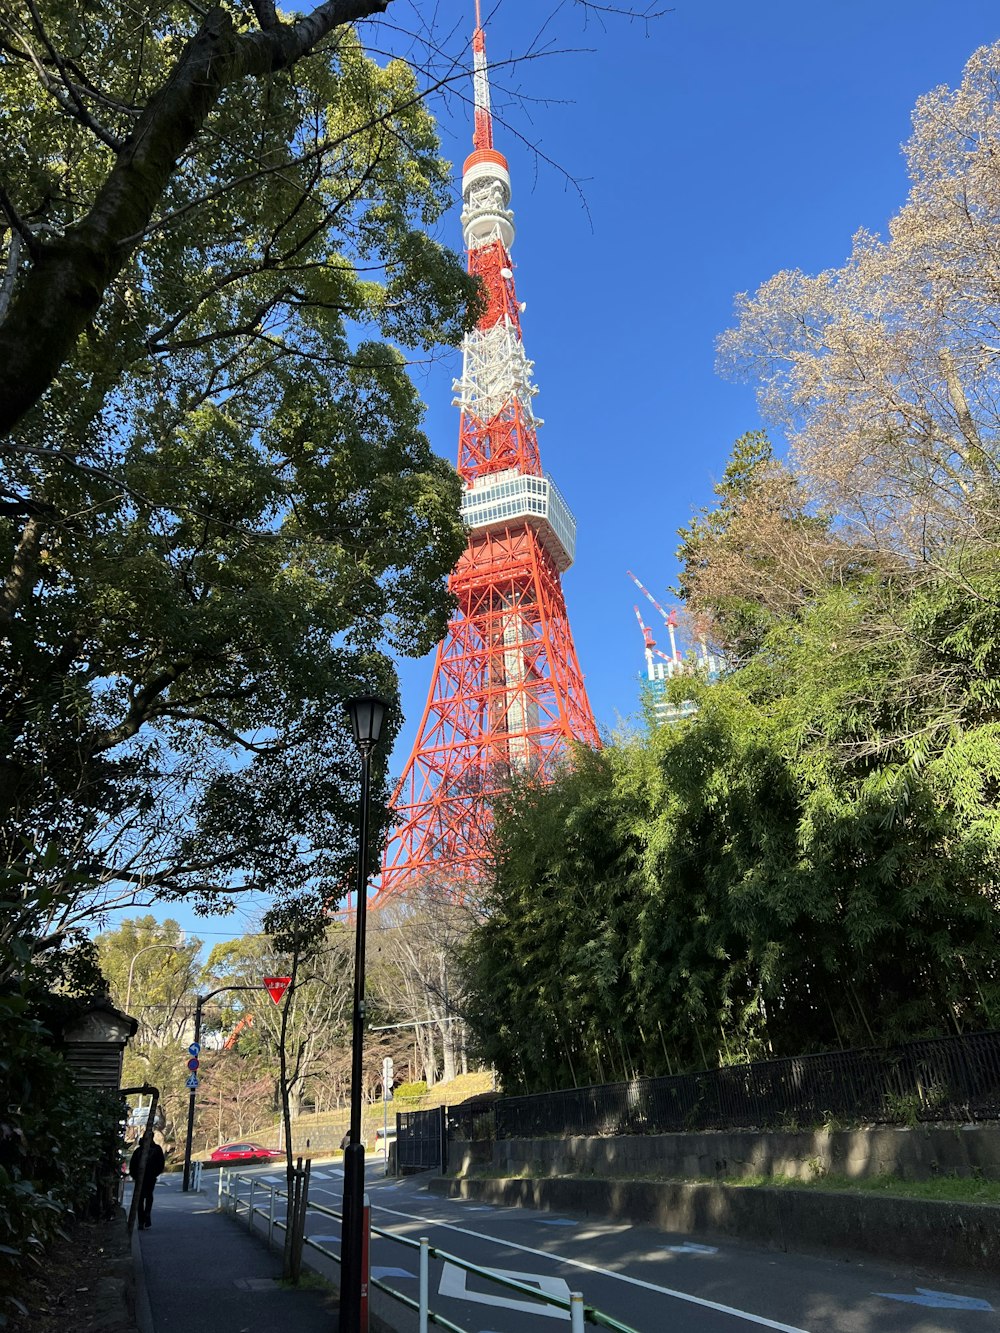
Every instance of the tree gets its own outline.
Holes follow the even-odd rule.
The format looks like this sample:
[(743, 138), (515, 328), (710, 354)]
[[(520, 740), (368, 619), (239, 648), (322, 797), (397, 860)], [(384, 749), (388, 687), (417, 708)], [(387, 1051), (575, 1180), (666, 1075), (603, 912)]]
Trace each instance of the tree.
[(941, 550), (969, 545), (969, 559), (978, 566), (977, 535), (996, 531), (1000, 385), (996, 256), (1000, 171), (994, 150), (1000, 125), (1000, 43), (974, 52), (958, 89), (940, 88), (920, 98), (913, 117), (913, 134), (905, 149), (912, 182), (908, 201), (892, 221), (887, 241), (860, 230), (845, 266), (811, 277), (794, 270), (777, 274), (753, 295), (737, 299), (738, 324), (719, 340), (722, 364), (758, 376), (764, 416), (788, 430), (799, 478), (827, 510), (844, 518), (864, 542), (914, 561), (937, 564)]
[[(745, 661), (761, 648), (771, 627), (801, 614), (830, 588), (847, 586), (865, 575), (876, 564), (874, 552), (849, 543), (836, 530), (830, 516), (816, 510), (797, 474), (776, 458), (766, 433), (754, 430), (738, 439), (716, 490), (716, 506), (700, 510), (678, 534), (682, 542), (676, 553), (681, 569), (677, 590), (701, 630), (717, 642), (730, 666)], [(883, 557), (880, 563), (886, 569), (890, 563)]]
[(130, 1045), (138, 1048), (174, 1046), (181, 1040), (190, 1015), (191, 997), (196, 990), (201, 971), (198, 959), (202, 943), (198, 938), (186, 938), (175, 920), (169, 918), (161, 923), (151, 916), (123, 919), (118, 927), (97, 937), (98, 959), (115, 1005), (138, 1019), (140, 1026)]
[[(235, 1049), (242, 1054), (264, 1056), (271, 1070), (279, 1104), (287, 1100), (289, 1125), (300, 1113), (311, 1084), (321, 1074), (339, 1048), (349, 1046), (353, 945), (343, 924), (317, 923), (314, 935), (300, 904), (274, 909), (267, 923), (271, 931), (214, 946), (206, 966), (217, 985), (242, 985), (256, 988), (220, 997), (219, 1020), (224, 1031), (231, 1032), (242, 1017), (252, 1013), (254, 1022), (240, 1036)], [(293, 981), (277, 1006), (261, 985), (264, 975), (290, 975)]]
[(123, 919), (115, 930), (103, 932), (96, 939), (96, 956), (113, 1003), (137, 1019), (140, 1026), (124, 1052), (123, 1079), (125, 1087), (147, 1083), (158, 1088), (168, 1142), (174, 1138), (188, 1100), (185, 1085), (187, 1071), (181, 1053), (190, 1027), (196, 990), (203, 970), (198, 959), (202, 941), (185, 937), (175, 920), (168, 919), (161, 923), (150, 916)]
[(467, 886), (454, 884), (446, 877), (439, 877), (409, 891), (405, 898), (385, 904), (371, 920), (369, 952), (373, 962), (372, 990), (388, 1013), (414, 1024), (414, 1044), (420, 1052), (425, 1081), (431, 1086), (439, 1076), (449, 1081), (465, 1068), (463, 1004), (457, 958), (473, 922), (472, 910), (460, 893)]
[(430, 348), (457, 341), (476, 314), (476, 289), (460, 262), (427, 234), (449, 201), (447, 171), (412, 72), (398, 60), (381, 66), (366, 57), (346, 20), (383, 11), (388, 0), (332, 0), (293, 20), (278, 20), (273, 8), (153, 6), (139, 18), (113, 6), (86, 10), (52, 0), (7, 9), (0, 20), (0, 90), (9, 124), (0, 153), (0, 395), (3, 404), (0, 539), (6, 549), (0, 624), (0, 804), (4, 863), (18, 863), (29, 831), (43, 827), (61, 859), (48, 878), (57, 895), (40, 911), (28, 893), (23, 930), (46, 938), (98, 907), (194, 893), (206, 899), (245, 888), (339, 895), (353, 856), (354, 752), (334, 718), (359, 684), (393, 693), (396, 679), (385, 648), (419, 655), (440, 637), (450, 606), (444, 579), (462, 548), (458, 480), (418, 429), (422, 410), (396, 345)]
[[(355, 44), (344, 24), (385, 11), (389, 0), (329, 0), (291, 21), (279, 19), (273, 4), (218, 6), (206, 13), (170, 4), (157, 4), (138, 22), (125, 22), (125, 13), (79, 14), (52, 0), (46, 5), (25, 4), (3, 21), (3, 50), (16, 121), (3, 170), (2, 205), (7, 224), (7, 278), (0, 336), (0, 434), (6, 434), (36, 404), (75, 353), (77, 341), (102, 310), (109, 323), (108, 298), (126, 300), (126, 284), (110, 292), (138, 252), (144, 261), (129, 274), (134, 299), (141, 308), (146, 283), (136, 279), (166, 258), (154, 238), (173, 232), (179, 216), (198, 212), (221, 223), (244, 183), (292, 179), (292, 202), (302, 165), (315, 186), (328, 174), (341, 177), (328, 202), (333, 215), (313, 217), (297, 237), (283, 232), (286, 216), (254, 238), (295, 259), (300, 281), (312, 257), (302, 243), (312, 229), (325, 230), (346, 200), (365, 195), (367, 173), (386, 181), (395, 164), (395, 135), (412, 127), (393, 123), (417, 97), (411, 82), (393, 107), (370, 80), (375, 66), (362, 70), (345, 52)], [(186, 312), (181, 273), (174, 273), (174, 298), (182, 302), (167, 328), (146, 327), (147, 343), (175, 338)], [(194, 306), (226, 292), (235, 277), (227, 265), (195, 297)], [(289, 290), (264, 301), (257, 323), (278, 303), (296, 295)], [(341, 57), (352, 67), (343, 83), (331, 77)], [(240, 121), (250, 110), (263, 113), (264, 133), (258, 134), (259, 121)], [(396, 200), (386, 200), (391, 211), (407, 188), (397, 179)], [(404, 73), (398, 65), (387, 75), (390, 86)], [(339, 117), (325, 98), (346, 103)], [(413, 146), (428, 148), (426, 126)], [(353, 138), (367, 140), (356, 159)], [(407, 294), (405, 278), (395, 295)]]

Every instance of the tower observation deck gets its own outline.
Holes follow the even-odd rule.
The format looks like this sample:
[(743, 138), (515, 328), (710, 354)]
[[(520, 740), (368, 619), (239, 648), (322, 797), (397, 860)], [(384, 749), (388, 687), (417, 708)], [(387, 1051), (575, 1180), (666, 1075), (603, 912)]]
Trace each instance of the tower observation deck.
[(479, 879), (489, 854), (492, 802), (518, 775), (545, 782), (554, 776), (572, 741), (600, 744), (571, 634), (560, 580), (575, 554), (575, 521), (562, 495), (541, 467), (537, 433), (543, 423), (534, 413), (533, 365), (525, 352), (510, 252), (515, 236), (508, 161), (494, 146), (485, 40), (477, 8), (473, 40), (474, 146), (463, 167), (461, 223), (470, 272), (481, 279), (487, 299), (485, 312), (463, 342), (461, 375), (453, 383), (454, 403), (460, 410), (458, 469), (465, 485), (461, 508), (468, 544), (448, 582), (459, 606), (437, 650), (428, 698), (413, 749), (392, 801), (398, 823), (385, 848), (379, 895), (382, 899), (434, 881), (461, 895), (463, 883)]

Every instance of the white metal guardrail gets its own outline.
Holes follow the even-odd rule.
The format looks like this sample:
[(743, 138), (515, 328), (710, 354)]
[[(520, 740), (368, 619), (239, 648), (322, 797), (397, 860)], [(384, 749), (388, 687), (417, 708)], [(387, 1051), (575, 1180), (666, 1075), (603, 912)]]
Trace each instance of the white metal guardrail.
[[(371, 1233), (418, 1253), (419, 1292), (417, 1301), (378, 1279), (371, 1279), (370, 1285), (419, 1315), (419, 1333), (427, 1333), (430, 1324), (453, 1333), (470, 1333), (443, 1315), (430, 1309), (429, 1260), (436, 1258), (502, 1287), (565, 1311), (572, 1333), (585, 1333), (585, 1324), (611, 1329), (615, 1333), (639, 1333), (634, 1328), (584, 1303), (583, 1293), (571, 1292), (568, 1299), (541, 1290), (477, 1265), (432, 1245), (425, 1236), (416, 1241), (372, 1225)], [(288, 1198), (288, 1192), (259, 1178), (222, 1169), (219, 1174), (218, 1199), (220, 1208), (225, 1208), (238, 1218), (242, 1216), (254, 1231), (257, 1217), (265, 1224), (268, 1244), (272, 1244), (275, 1229), (285, 1230), (285, 1223), (277, 1214), (277, 1201)], [(339, 1264), (340, 1255), (306, 1235), (303, 1245)], [(341, 1221), (340, 1212), (308, 1201), (307, 1212)], [(246, 1194), (240, 1194), (241, 1183), (250, 1187)]]

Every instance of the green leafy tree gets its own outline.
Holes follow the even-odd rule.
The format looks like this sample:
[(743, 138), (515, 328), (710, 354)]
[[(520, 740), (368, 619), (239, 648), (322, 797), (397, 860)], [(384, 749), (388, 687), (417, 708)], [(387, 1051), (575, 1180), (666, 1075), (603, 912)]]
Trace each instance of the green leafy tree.
[[(205, 11), (170, 3), (154, 4), (138, 19), (124, 7), (87, 11), (52, 0), (7, 8), (2, 33), (10, 122), (2, 166), (7, 278), (0, 336), (0, 434), (9, 431), (38, 402), (69, 363), (103, 399), (107, 373), (78, 360), (78, 341), (88, 330), (138, 345), (140, 358), (186, 343), (185, 316), (209, 301), (221, 315), (235, 314), (232, 263), (206, 269), (205, 255), (190, 254), (188, 224), (196, 214), (203, 240), (212, 225), (222, 243), (239, 236), (245, 277), (289, 266), (280, 284), (264, 284), (239, 314), (262, 326), (275, 308), (303, 305), (320, 320), (376, 305), (388, 323), (436, 324), (435, 276), (454, 287), (452, 276), (427, 270), (435, 248), (407, 225), (410, 207), (435, 209), (426, 174), (442, 178), (412, 78), (399, 61), (382, 70), (361, 58), (347, 23), (385, 11), (389, 0), (330, 0), (286, 21), (270, 3), (221, 5)], [(323, 264), (309, 243), (347, 221), (360, 258), (377, 259), (386, 234), (392, 230), (389, 287), (368, 302), (350, 292), (353, 264)], [(319, 267), (326, 301), (308, 287), (313, 267)], [(286, 209), (268, 216), (268, 195), (283, 199)], [(161, 310), (149, 286), (162, 277)]]
[(115, 930), (102, 933), (97, 939), (98, 954), (102, 971), (109, 984), (111, 997), (117, 1006), (139, 1020), (140, 1027), (131, 1045), (141, 1047), (176, 1045), (183, 1036), (201, 971), (198, 959), (202, 942), (195, 937), (187, 938), (175, 920), (169, 918), (161, 922), (148, 915), (143, 917), (125, 918)]
[(0, 607), (0, 811), (0, 855), (15, 865), (28, 832), (43, 827), (62, 857), (50, 878), (61, 893), (72, 871), (90, 882), (25, 928), (52, 934), (101, 907), (188, 894), (207, 900), (246, 888), (338, 895), (352, 862), (355, 756), (336, 716), (359, 685), (393, 694), (396, 676), (385, 650), (420, 655), (441, 636), (450, 605), (444, 581), (462, 547), (458, 480), (420, 432), (421, 407), (398, 349), (456, 343), (477, 312), (475, 283), (429, 232), (450, 201), (449, 174), (410, 68), (368, 59), (346, 21), (384, 10), (387, 0), (334, 0), (286, 21), (268, 5), (198, 8), (164, 3), (142, 11), (44, 1), (7, 7), (0, 19), (0, 93), (7, 125), (0, 151), (0, 549), (5, 549)]
[(202, 941), (186, 937), (172, 918), (159, 923), (150, 915), (124, 919), (115, 930), (104, 932), (96, 938), (97, 956), (113, 1002), (137, 1020), (140, 1026), (124, 1051), (123, 1086), (149, 1084), (158, 1088), (168, 1152), (173, 1150), (186, 1108), (186, 1052), (196, 993), (203, 970), (198, 960)]

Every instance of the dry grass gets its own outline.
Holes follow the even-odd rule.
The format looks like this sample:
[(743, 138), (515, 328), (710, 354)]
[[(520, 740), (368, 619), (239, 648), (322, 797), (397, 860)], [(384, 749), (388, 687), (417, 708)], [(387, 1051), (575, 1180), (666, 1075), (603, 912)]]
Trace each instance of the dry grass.
[[(430, 1109), (443, 1105), (456, 1105), (475, 1096), (493, 1091), (493, 1075), (488, 1071), (461, 1075), (450, 1081), (439, 1083), (417, 1098), (397, 1098), (389, 1103), (388, 1114), (390, 1123), (397, 1112)], [(349, 1116), (347, 1107), (343, 1107), (333, 1111), (301, 1116), (297, 1122), (298, 1138), (308, 1134), (309, 1126), (322, 1127), (333, 1126), (346, 1128)], [(364, 1126), (381, 1127), (383, 1120), (383, 1102), (379, 1101), (365, 1104), (363, 1111)]]

